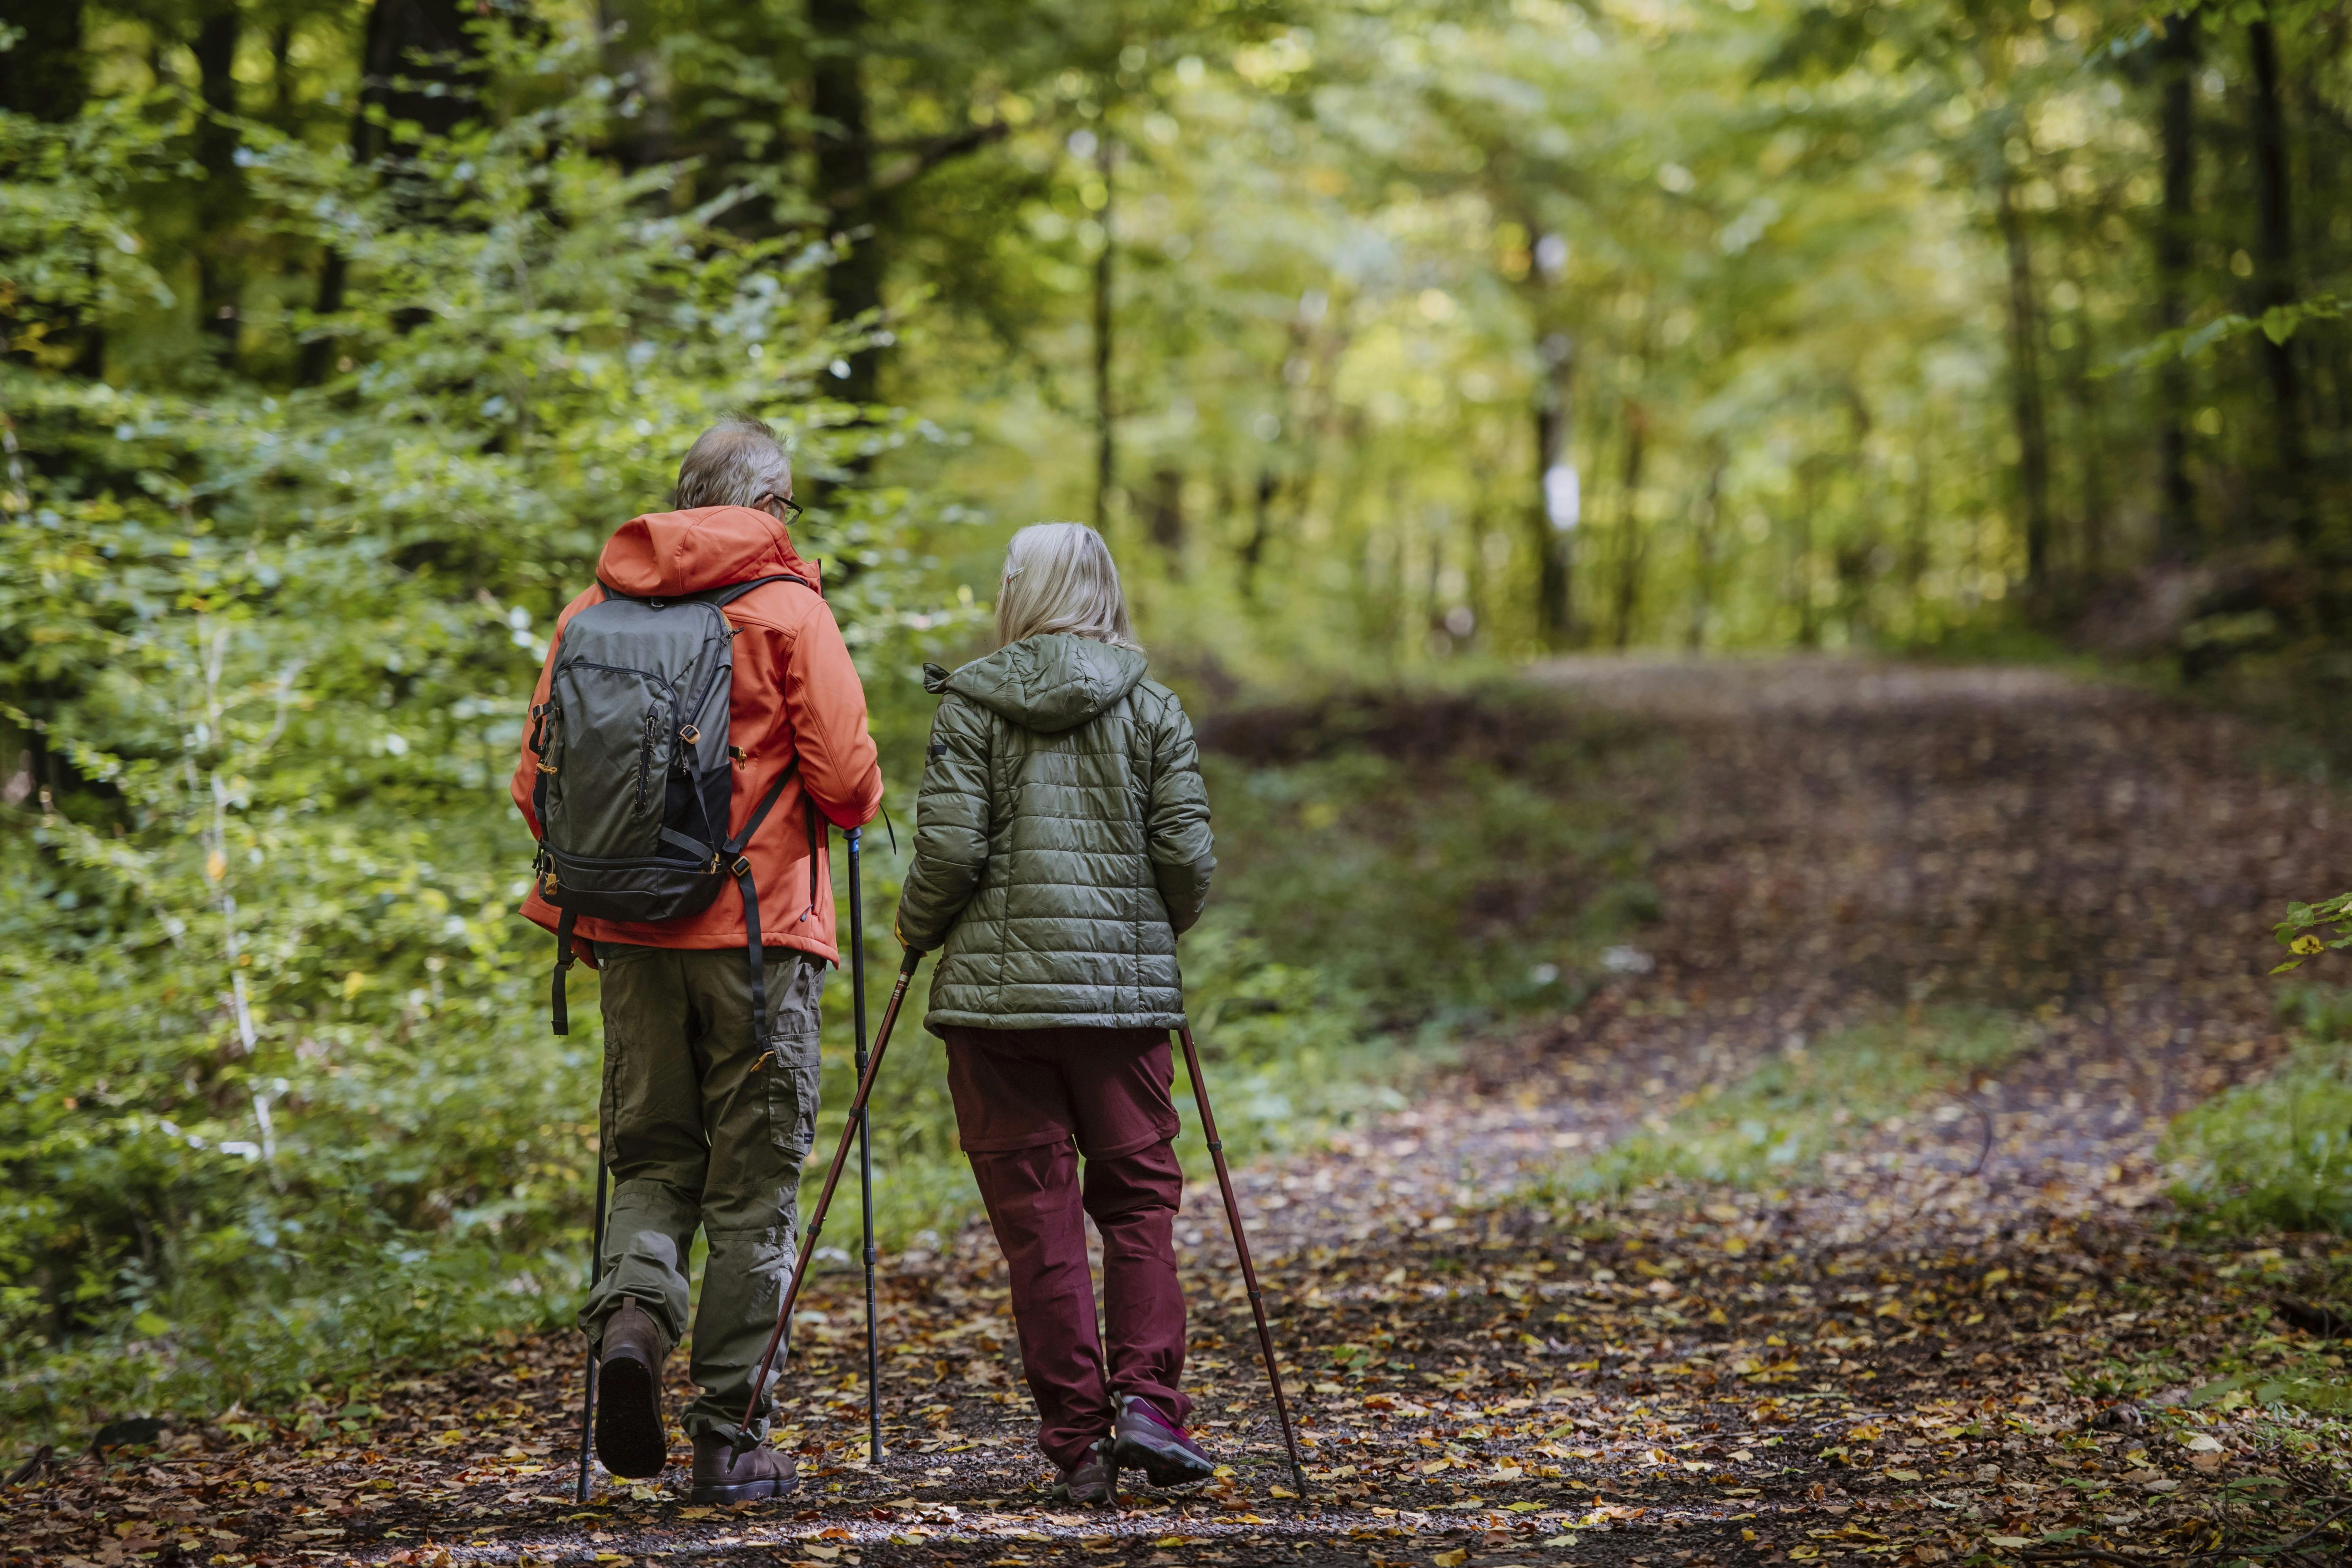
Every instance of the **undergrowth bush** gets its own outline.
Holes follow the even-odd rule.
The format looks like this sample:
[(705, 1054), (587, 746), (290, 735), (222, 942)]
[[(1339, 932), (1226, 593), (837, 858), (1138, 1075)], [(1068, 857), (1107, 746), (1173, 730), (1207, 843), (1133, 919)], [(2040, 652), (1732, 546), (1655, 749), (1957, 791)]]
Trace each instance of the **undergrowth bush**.
[(2352, 1232), (2352, 993), (2336, 987), (2302, 986), (2288, 992), (2281, 1005), (2294, 1027), (2296, 1043), (2286, 1059), (2264, 1079), (2229, 1089), (2179, 1117), (2169, 1131), (2161, 1154), (2176, 1167), (2175, 1198), (2188, 1213), (2216, 1227), (2241, 1231), (2280, 1230)]

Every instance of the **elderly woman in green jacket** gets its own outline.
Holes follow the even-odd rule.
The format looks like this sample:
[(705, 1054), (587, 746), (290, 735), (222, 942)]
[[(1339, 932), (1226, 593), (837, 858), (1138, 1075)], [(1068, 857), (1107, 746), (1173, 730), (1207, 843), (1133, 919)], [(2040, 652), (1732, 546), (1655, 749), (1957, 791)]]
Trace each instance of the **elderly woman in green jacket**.
[[(1201, 915), (1215, 862), (1192, 730), (1174, 693), (1147, 678), (1111, 555), (1098, 533), (1074, 522), (1024, 528), (1012, 541), (997, 600), (997, 651), (951, 673), (927, 666), (926, 686), (940, 696), (919, 803), (916, 849), (896, 921), (902, 944), (940, 953), (926, 1024), (945, 1040), (960, 1136), (1011, 1274), (1012, 1300), (1027, 1379), (1041, 1416), (1040, 1447), (1061, 1472), (1060, 1493), (1081, 1504), (1108, 1500), (1110, 1464), (1141, 1469), (1159, 1486), (1206, 1479), (1213, 1466), (1185, 1433), (1185, 1309), (1174, 1266), (1173, 1222), (1181, 1196), (1169, 1032), (1184, 1022), (1175, 939)], [(1082, 1216), (1092, 1215), (1103, 1240), (1106, 1332), (1099, 1335)]]

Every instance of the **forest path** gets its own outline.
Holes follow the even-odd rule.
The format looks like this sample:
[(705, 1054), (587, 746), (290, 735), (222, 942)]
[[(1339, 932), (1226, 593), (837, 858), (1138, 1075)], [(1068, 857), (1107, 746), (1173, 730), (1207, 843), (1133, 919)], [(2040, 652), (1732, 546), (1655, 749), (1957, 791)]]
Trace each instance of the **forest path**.
[[(1473, 1043), (1461, 1068), (1416, 1084), (1412, 1109), (1242, 1177), (1315, 1492), (1293, 1501), (1213, 1188), (1190, 1193), (1181, 1234), (1195, 1309), (1197, 1425), (1234, 1473), (1203, 1494), (1131, 1493), (1124, 1512), (1078, 1513), (1045, 1500), (1026, 1399), (1006, 1367), (1003, 1272), (982, 1234), (930, 1268), (891, 1275), (885, 1304), (887, 1458), (863, 1461), (862, 1321), (851, 1275), (823, 1275), (784, 1418), (810, 1479), (789, 1503), (687, 1508), (678, 1470), (653, 1487), (605, 1482), (586, 1510), (570, 1503), (574, 1345), (542, 1342), (408, 1386), (409, 1405), (346, 1447), (252, 1447), (116, 1470), (108, 1492), (87, 1463), (47, 1489), (48, 1517), (0, 1554), (94, 1563), (686, 1562), (712, 1557), (790, 1564), (1648, 1563), (1659, 1568), (1867, 1556), (1903, 1565), (2014, 1554), (2047, 1532), (2126, 1555), (2176, 1547), (2227, 1485), (2275, 1461), (2179, 1395), (2261, 1333), (2255, 1314), (2292, 1257), (2185, 1251), (2166, 1230), (2153, 1151), (2167, 1117), (2276, 1057), (2266, 924), (2352, 859), (2352, 822), (2321, 787), (2266, 772), (2256, 731), (2145, 694), (2034, 672), (1790, 659), (1749, 664), (1570, 659), (1535, 671), (1594, 705), (1667, 728), (1677, 741), (1653, 875), (1661, 912), (1571, 1016), (1530, 1018)], [(1816, 1169), (1760, 1190), (1664, 1184), (1614, 1199), (1531, 1201), (1528, 1184), (1754, 1069), (1860, 1026), (1956, 1008), (2011, 1020), (2026, 1048), (1959, 1098), (1847, 1126)], [(2112, 1433), (2090, 1428), (2101, 1387), (2141, 1397)]]

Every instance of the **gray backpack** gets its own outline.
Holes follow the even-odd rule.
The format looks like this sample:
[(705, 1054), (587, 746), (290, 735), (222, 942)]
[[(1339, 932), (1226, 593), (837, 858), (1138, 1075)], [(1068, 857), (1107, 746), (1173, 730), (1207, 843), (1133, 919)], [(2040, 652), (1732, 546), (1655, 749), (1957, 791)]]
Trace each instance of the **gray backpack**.
[[(745, 848), (800, 765), (796, 755), (756, 805), (739, 831), (728, 831), (735, 752), (729, 740), (734, 632), (720, 608), (760, 586), (775, 582), (809, 583), (785, 573), (675, 598), (631, 598), (605, 585), (604, 600), (576, 612), (559, 636), (547, 700), (530, 709), (530, 747), (539, 758), (532, 801), (541, 828), (534, 868), (541, 896), (561, 910), (551, 994), (552, 1030), (568, 1034), (565, 986), (576, 916), (642, 922), (678, 919), (704, 910), (731, 877), (743, 899), (755, 1031), (766, 1016), (758, 896)], [(815, 905), (819, 843), (813, 807), (810, 813), (810, 907)]]

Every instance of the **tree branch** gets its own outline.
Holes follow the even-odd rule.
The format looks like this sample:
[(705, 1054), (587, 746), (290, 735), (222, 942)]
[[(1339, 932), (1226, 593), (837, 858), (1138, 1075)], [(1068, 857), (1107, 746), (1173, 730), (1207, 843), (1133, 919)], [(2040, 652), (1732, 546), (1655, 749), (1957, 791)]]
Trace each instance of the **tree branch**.
[(1006, 122), (1000, 121), (922, 142), (875, 175), (867, 184), (834, 193), (827, 200), (836, 209), (852, 210), (882, 195), (911, 183), (940, 165), (1005, 138), (1011, 128)]

